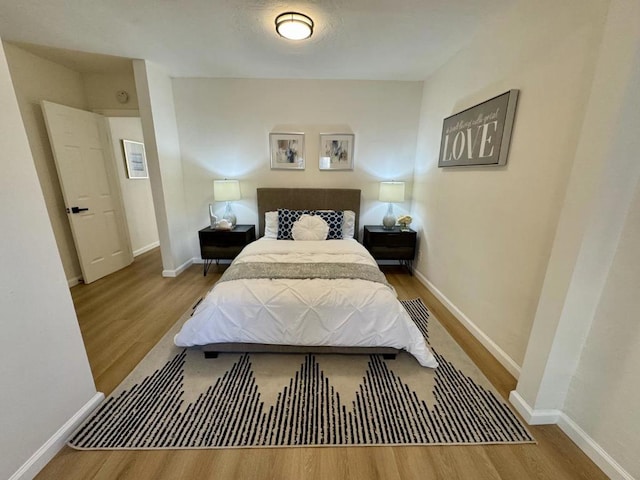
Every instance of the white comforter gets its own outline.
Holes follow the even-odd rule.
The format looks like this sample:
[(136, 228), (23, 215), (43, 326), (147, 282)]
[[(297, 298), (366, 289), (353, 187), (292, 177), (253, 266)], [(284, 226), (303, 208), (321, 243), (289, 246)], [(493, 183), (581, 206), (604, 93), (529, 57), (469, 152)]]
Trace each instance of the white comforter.
[[(174, 339), (176, 346), (186, 347), (214, 343), (254, 343), (292, 345), (335, 346), (385, 346), (408, 350), (423, 366), (434, 367), (438, 364), (426, 345), (422, 335), (397, 299), (393, 288), (380, 283), (356, 279), (249, 279), (218, 282), (207, 295)], [(286, 241), (263, 238), (247, 246), (233, 262), (266, 262), (307, 263), (314, 262), (376, 264), (366, 249), (355, 240), (303, 241)]]

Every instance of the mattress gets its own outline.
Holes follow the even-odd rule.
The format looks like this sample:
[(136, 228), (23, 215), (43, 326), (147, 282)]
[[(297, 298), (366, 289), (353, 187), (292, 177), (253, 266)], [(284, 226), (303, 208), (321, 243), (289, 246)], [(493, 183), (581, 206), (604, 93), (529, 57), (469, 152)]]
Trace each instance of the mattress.
[[(389, 284), (358, 278), (239, 278), (227, 281), (219, 281), (206, 296), (174, 339), (176, 345), (182, 347), (201, 346), (216, 343), (255, 343), (260, 344), (349, 347), (390, 347), (405, 350), (414, 356), (422, 366), (435, 368), (437, 362), (425, 343), (423, 336), (397, 299), (395, 290)], [(231, 265), (248, 266), (271, 264), (299, 265), (308, 269), (310, 262), (325, 266), (339, 264), (378, 266), (364, 247), (355, 240), (289, 241), (262, 238), (245, 247)]]

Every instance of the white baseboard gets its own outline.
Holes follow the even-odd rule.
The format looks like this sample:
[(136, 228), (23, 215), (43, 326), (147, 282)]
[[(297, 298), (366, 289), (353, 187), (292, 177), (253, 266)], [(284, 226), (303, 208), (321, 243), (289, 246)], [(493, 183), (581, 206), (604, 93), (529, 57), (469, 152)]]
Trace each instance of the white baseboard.
[(190, 266), (193, 264), (193, 259), (189, 259), (181, 265), (176, 269), (172, 270), (163, 270), (162, 275), (164, 277), (176, 277), (179, 275)]
[(510, 393), (509, 399), (511, 403), (529, 425), (556, 424), (605, 474), (613, 480), (634, 480), (634, 477), (630, 474), (621, 466), (594, 440), (577, 424), (568, 416), (563, 412), (559, 410), (534, 410), (515, 390)]
[(526, 422), (530, 425), (538, 425), (557, 424), (562, 414), (560, 410), (549, 409), (541, 410), (534, 410), (520, 395), (516, 390), (510, 392), (509, 399), (510, 402)]
[(69, 436), (91, 413), (105, 398), (103, 392), (98, 392), (79, 410), (53, 435), (8, 479), (11, 480), (32, 480), (46, 465), (64, 446)]
[(595, 441), (569, 417), (565, 414), (561, 413), (558, 423), (558, 425), (569, 438), (609, 477), (613, 480), (634, 480), (634, 477), (629, 473), (620, 465)]
[(434, 294), (447, 308), (470, 332), (509, 372), (513, 376), (518, 379), (520, 375), (521, 367), (492, 340), (473, 322), (460, 310), (422, 274), (418, 271), (414, 271), (414, 276)]
[(147, 252), (159, 246), (160, 245), (159, 240), (148, 245), (134, 251), (133, 252), (133, 256), (135, 257)]
[(82, 279), (83, 278), (79, 276), (80, 277), (67, 278), (68, 286), (70, 288), (77, 285), (81, 283)]
[[(509, 400), (516, 410), (529, 425), (557, 424), (563, 431), (601, 470), (613, 480), (636, 480), (620, 465), (595, 441), (578, 425), (562, 411), (553, 409), (535, 410), (514, 390), (509, 394)], [(520, 367), (485, 334), (424, 276), (420, 272), (414, 271), (414, 274), (452, 313), (496, 358), (515, 378), (519, 377)]]

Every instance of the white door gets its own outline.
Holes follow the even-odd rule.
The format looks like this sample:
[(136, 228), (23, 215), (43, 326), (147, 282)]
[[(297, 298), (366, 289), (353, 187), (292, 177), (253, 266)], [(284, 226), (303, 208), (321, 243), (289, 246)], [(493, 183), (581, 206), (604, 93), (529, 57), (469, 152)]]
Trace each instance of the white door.
[(114, 174), (104, 118), (97, 114), (44, 101), (42, 107), (70, 224), (82, 271), (84, 283), (89, 283), (129, 265), (133, 260), (126, 224), (124, 220), (120, 191)]

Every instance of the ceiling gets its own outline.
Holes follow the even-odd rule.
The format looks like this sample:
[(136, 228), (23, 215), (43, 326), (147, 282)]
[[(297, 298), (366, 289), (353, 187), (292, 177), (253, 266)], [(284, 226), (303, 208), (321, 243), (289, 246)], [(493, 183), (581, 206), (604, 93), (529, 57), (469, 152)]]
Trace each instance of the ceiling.
[[(120, 60), (109, 56), (146, 59), (164, 66), (172, 77), (287, 78), (397, 80), (423, 80), (470, 41), (481, 24), (513, 5), (518, 0), (311, 0), (295, 2), (266, 0), (0, 0), (0, 37), (6, 41), (17, 42), (34, 53), (80, 71), (98, 71), (118, 68)], [(306, 41), (292, 42), (276, 35), (274, 21), (278, 14), (292, 10), (309, 15), (315, 22), (314, 35)], [(78, 51), (108, 56), (77, 55)]]

